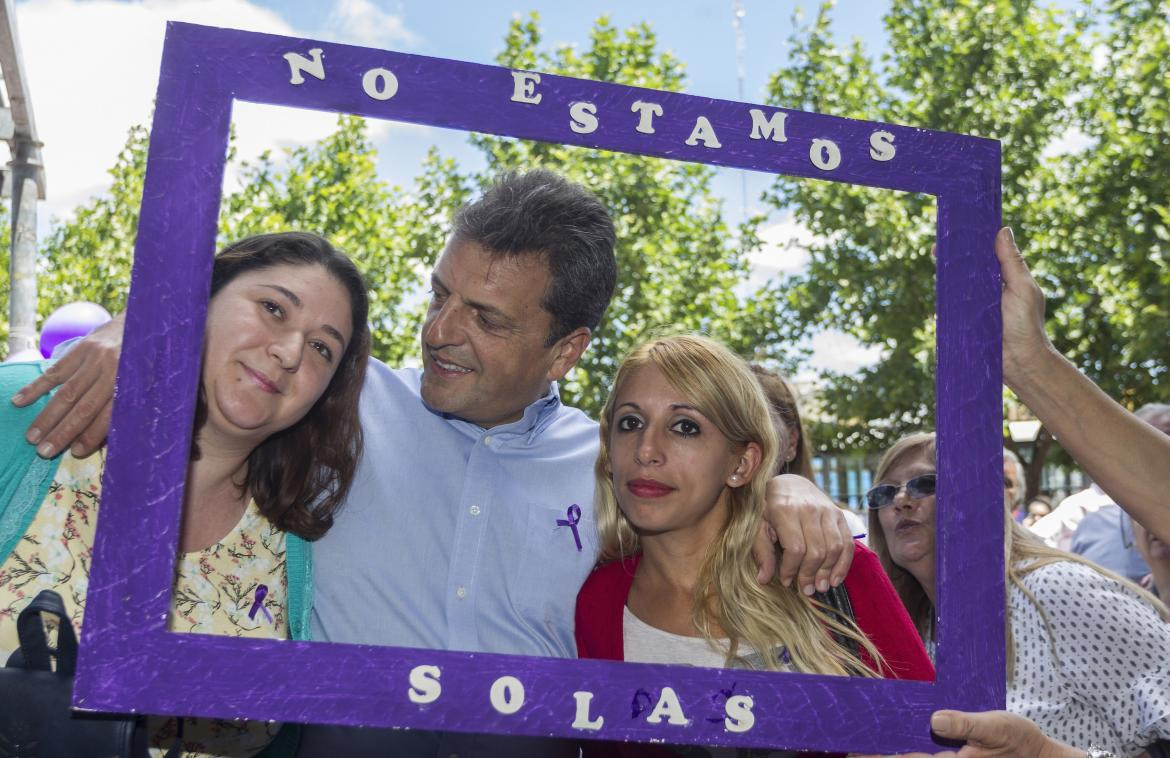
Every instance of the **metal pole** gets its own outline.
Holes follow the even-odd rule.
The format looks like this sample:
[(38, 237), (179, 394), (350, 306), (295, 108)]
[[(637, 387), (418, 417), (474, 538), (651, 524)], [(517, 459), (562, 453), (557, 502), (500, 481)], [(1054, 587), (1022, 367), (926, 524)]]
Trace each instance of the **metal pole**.
[[(745, 63), (745, 39), (743, 27), (743, 20), (746, 14), (742, 0), (733, 0), (733, 27), (735, 31), (736, 62), (737, 66), (738, 97), (740, 101), (744, 101)], [(743, 220), (747, 220), (747, 174), (746, 170), (740, 170), (741, 184), (741, 209)]]
[(13, 0), (3, 0), (0, 4), (0, 66), (8, 99), (3, 138), (8, 142), (12, 158), (8, 166), (12, 200), (11, 227), (9, 317), (9, 355), (36, 347), (37, 337), (35, 318), (37, 301), (36, 274), (36, 200), (45, 198), (45, 176), (27, 82), (23, 70)]
[(9, 305), (10, 327), (8, 341), (9, 355), (36, 348), (38, 343), (35, 319), (37, 303), (36, 268), (36, 206), (38, 195), (36, 173), (39, 166), (27, 160), (28, 144), (22, 141), (14, 144), (14, 159), (10, 163), (12, 195), (11, 242), (9, 269), (10, 284)]

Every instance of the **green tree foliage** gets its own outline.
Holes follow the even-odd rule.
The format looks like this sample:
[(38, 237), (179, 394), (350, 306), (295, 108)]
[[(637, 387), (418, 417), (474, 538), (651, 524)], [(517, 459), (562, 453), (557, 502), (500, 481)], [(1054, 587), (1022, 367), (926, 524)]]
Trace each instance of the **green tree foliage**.
[[(284, 151), (279, 161), (267, 152), (251, 163), (238, 163), (230, 149), (226, 169), (239, 175), (239, 189), (225, 195), (220, 206), (220, 244), (249, 235), (295, 228), (318, 232), (353, 256), (369, 282), (375, 355), (395, 364), (418, 353), (417, 336), (421, 307), (404, 304), (404, 299), (421, 285), (422, 275), (443, 245), (447, 220), (453, 208), (465, 201), (468, 191), (452, 163), (431, 152), (425, 159), (421, 174), (409, 192), (378, 180), (375, 171), (377, 154), (362, 119), (342, 116), (334, 133), (317, 143)], [(147, 128), (134, 126), (111, 172), (112, 190), (81, 205), (67, 222), (55, 224), (41, 248), (38, 315), (42, 319), (63, 303), (89, 299), (115, 313), (124, 309), (148, 148)]]
[(1088, 146), (1057, 165), (1057, 175), (1066, 188), (1067, 202), (1046, 205), (1043, 269), (1048, 279), (1057, 344), (1108, 392), (1130, 406), (1170, 400), (1170, 183), (1170, 7), (1165, 2), (1114, 0), (1105, 5), (1094, 67), (1077, 104), (1077, 127), (1087, 138)]
[[(1088, 21), (1028, 0), (992, 0), (977, 3), (936, 0), (894, 0), (885, 20), (891, 49), (877, 62), (868, 57), (858, 41), (843, 49), (833, 44), (829, 3), (824, 4), (811, 24), (794, 32), (792, 64), (772, 77), (770, 102), (787, 107), (975, 134), (1003, 141), (1003, 212), (1049, 292), (1055, 280), (1073, 286), (1085, 256), (1046, 215), (1056, 208), (1076, 208), (1078, 190), (1061, 177), (1061, 165), (1078, 159), (1051, 157), (1044, 151), (1078, 122), (1075, 104), (1094, 74), (1084, 34)], [(773, 294), (785, 304), (781, 315), (794, 331), (838, 328), (885, 353), (879, 363), (852, 376), (825, 375), (824, 403), (837, 419), (820, 430), (817, 440), (837, 449), (878, 449), (908, 431), (934, 425), (934, 264), (930, 252), (936, 225), (934, 198), (821, 182), (783, 180), (777, 183), (771, 197), (777, 207), (789, 209), (818, 236), (807, 271), (778, 285)], [(1050, 325), (1066, 350), (1069, 321), (1059, 317)], [(1070, 357), (1089, 368), (1098, 356), (1074, 348)]]
[(130, 130), (127, 141), (110, 171), (112, 182), (109, 192), (94, 198), (75, 209), (73, 217), (64, 223), (53, 223), (48, 236), (40, 246), (40, 266), (38, 272), (38, 320), (42, 320), (60, 306), (75, 301), (90, 301), (103, 306), (112, 313), (124, 311), (143, 185), (149, 136), (145, 126), (135, 126)]
[[(569, 402), (594, 414), (601, 409), (612, 374), (622, 355), (657, 328), (702, 330), (722, 339), (744, 354), (766, 355), (764, 338), (771, 326), (771, 314), (752, 301), (744, 302), (734, 292), (749, 271), (748, 255), (758, 244), (755, 218), (735, 234), (724, 219), (722, 205), (711, 190), (713, 171), (707, 166), (552, 144), (482, 136), (471, 137), (484, 154), (487, 168), (473, 178), (481, 187), (502, 170), (541, 166), (554, 170), (596, 191), (613, 215), (617, 227), (619, 279), (616, 295), (583, 360), (561, 389)], [(671, 91), (680, 90), (685, 82), (683, 64), (667, 52), (658, 50), (656, 36), (645, 23), (620, 31), (604, 17), (594, 25), (587, 50), (565, 45), (550, 51), (544, 50), (536, 14), (512, 22), (497, 62), (505, 66)]]

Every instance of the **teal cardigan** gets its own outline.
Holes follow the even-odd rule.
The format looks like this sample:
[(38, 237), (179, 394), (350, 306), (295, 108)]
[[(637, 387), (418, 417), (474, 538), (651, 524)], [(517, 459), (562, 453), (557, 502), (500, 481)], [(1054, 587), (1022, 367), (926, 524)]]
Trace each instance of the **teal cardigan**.
[[(41, 375), (50, 362), (39, 361), (27, 363), (0, 364), (0, 565), (5, 561), (27, 530), (48, 492), (61, 459), (61, 454), (47, 460), (37, 456), (35, 447), (24, 440), (24, 431), (48, 401), (47, 396), (24, 408), (16, 408), (9, 399), (18, 390)], [(290, 637), (295, 640), (309, 640), (309, 620), (313, 601), (311, 544), (292, 533), (286, 533), (286, 559), (288, 582), (288, 613)], [(297, 728), (285, 728), (260, 756), (293, 755), (297, 740)]]

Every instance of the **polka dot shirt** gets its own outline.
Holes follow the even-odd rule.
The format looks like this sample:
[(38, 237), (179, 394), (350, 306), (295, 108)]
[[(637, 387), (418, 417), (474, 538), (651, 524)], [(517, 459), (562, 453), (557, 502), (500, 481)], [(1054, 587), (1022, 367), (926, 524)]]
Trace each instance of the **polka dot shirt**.
[(1092, 744), (1123, 756), (1136, 756), (1157, 739), (1170, 739), (1170, 626), (1129, 588), (1081, 564), (1065, 561), (1043, 566), (1023, 576), (1021, 580), (1047, 614), (1051, 637), (1040, 613), (1024, 593), (1014, 586), (1010, 590), (1011, 627), (1016, 649), (1015, 676), (1007, 692), (1007, 710), (1033, 720), (1048, 735), (1082, 749)]

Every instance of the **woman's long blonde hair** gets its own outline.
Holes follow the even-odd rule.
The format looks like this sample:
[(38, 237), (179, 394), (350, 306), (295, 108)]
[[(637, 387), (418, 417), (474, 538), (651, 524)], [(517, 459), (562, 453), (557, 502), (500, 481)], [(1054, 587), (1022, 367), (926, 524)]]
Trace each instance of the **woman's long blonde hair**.
[(767, 587), (758, 584), (751, 548), (761, 522), (766, 484), (779, 446), (762, 390), (746, 363), (721, 344), (696, 334), (661, 337), (635, 348), (620, 365), (600, 420), (601, 449), (596, 463), (596, 510), (602, 546), (601, 561), (618, 560), (640, 552), (639, 537), (616, 503), (609, 461), (609, 445), (615, 401), (631, 373), (641, 366), (652, 366), (728, 439), (733, 450), (741, 450), (754, 441), (762, 449), (761, 463), (745, 485), (728, 490), (728, 520), (704, 560), (693, 604), (693, 623), (715, 650), (722, 650), (711, 631), (720, 627), (730, 638), (726, 665), (736, 665), (741, 644), (754, 649), (769, 671), (782, 668), (778, 650), (786, 649), (793, 668), (806, 673), (876, 676), (852, 651), (832, 641), (828, 631), (859, 645), (880, 667), (880, 654), (851, 620), (839, 621), (834, 614), (817, 612), (822, 605), (774, 579)]
[[(1039, 568), (1059, 562), (1070, 562), (1082, 564), (1123, 585), (1147, 603), (1165, 620), (1170, 616), (1167, 607), (1153, 595), (1132, 582), (1082, 557), (1049, 546), (1014, 520), (1005, 502), (1004, 515), (1005, 590), (1010, 593), (1011, 587), (1017, 587), (1039, 613), (1044, 622), (1054, 656), (1059, 660), (1059, 651), (1045, 610), (1022, 581), (1023, 577)], [(910, 573), (893, 562), (876, 510), (871, 510), (869, 516), (869, 544), (879, 558), (923, 639), (928, 642), (933, 635), (935, 610), (921, 585)], [(936, 459), (935, 433), (929, 432), (912, 434), (897, 441), (882, 458), (875, 473), (875, 482), (881, 482), (891, 470), (909, 458), (925, 458), (933, 463)], [(1011, 629), (1011, 604), (1005, 597), (1005, 616), (1008, 682), (1014, 679), (1016, 654)]]

